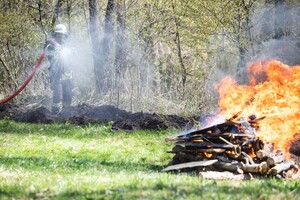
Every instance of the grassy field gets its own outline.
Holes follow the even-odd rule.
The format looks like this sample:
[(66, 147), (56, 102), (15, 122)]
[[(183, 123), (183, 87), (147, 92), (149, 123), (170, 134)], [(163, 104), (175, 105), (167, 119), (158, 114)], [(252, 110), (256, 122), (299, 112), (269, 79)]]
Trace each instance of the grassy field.
[(4, 120), (0, 122), (0, 199), (223, 199), (300, 199), (300, 183), (296, 181), (278, 180), (274, 179), (243, 181), (218, 181), (201, 179), (194, 174), (184, 174), (166, 173), (160, 172), (171, 159), (173, 155), (166, 153), (174, 144), (163, 141), (166, 136), (178, 134), (174, 131), (137, 131), (132, 133), (118, 132), (111, 132), (109, 125), (92, 125), (81, 127), (68, 124), (39, 125), (19, 123)]

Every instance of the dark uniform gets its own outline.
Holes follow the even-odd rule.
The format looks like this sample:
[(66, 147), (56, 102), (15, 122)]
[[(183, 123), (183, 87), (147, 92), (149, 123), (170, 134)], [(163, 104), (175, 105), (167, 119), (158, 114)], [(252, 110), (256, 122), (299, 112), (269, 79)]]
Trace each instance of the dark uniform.
[(68, 68), (71, 67), (66, 65), (62, 55), (63, 44), (64, 44), (66, 38), (60, 38), (67, 36), (58, 35), (59, 33), (54, 32), (53, 37), (46, 42), (45, 47), (48, 58), (50, 65), (49, 69), (51, 89), (53, 92), (53, 97), (52, 102), (53, 100), (52, 111), (54, 113), (58, 113), (60, 109), (58, 104), (62, 102), (62, 110), (71, 106), (72, 100), (72, 81), (71, 83), (72, 75), (71, 70)]

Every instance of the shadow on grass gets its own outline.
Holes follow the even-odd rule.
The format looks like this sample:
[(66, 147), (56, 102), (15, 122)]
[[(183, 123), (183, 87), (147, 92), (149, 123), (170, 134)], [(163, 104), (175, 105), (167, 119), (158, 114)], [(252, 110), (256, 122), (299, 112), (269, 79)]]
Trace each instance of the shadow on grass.
[(198, 181), (202, 184), (198, 186), (187, 185), (187, 183), (183, 183), (176, 186), (168, 183), (163, 184), (159, 181), (152, 184), (147, 187), (134, 184), (123, 187), (114, 188), (110, 188), (99, 190), (95, 189), (91, 192), (86, 192), (74, 190), (69, 190), (50, 197), (54, 199), (189, 199), (190, 197), (193, 199), (269, 199), (274, 198), (274, 195), (278, 195), (278, 199), (285, 199), (287, 194), (292, 199), (298, 199), (300, 195), (296, 190), (299, 191), (297, 184), (289, 184), (289, 186), (283, 186), (281, 182), (276, 180), (266, 180), (259, 183), (250, 184), (240, 187), (234, 187), (231, 185), (217, 185), (215, 181), (206, 180)]
[(131, 171), (161, 171), (164, 166), (156, 165), (144, 162), (137, 163), (128, 161), (108, 161), (104, 159), (98, 159), (76, 158), (63, 158), (55, 160), (53, 159), (51, 160), (45, 157), (10, 157), (0, 156), (0, 162), (2, 166), (13, 168), (17, 168), (21, 167), (27, 170), (37, 170), (42, 171), (40, 170), (51, 171), (87, 171), (91, 169), (95, 169), (101, 171), (104, 169), (108, 170), (112, 172), (117, 172), (122, 170)]
[[(80, 136), (87, 138), (99, 137), (99, 130), (103, 129), (103, 127), (108, 124), (87, 125), (79, 127), (79, 126), (74, 125), (66, 123), (64, 125), (63, 123), (59, 124), (31, 124), (14, 122), (9, 120), (0, 120), (0, 133), (7, 133), (19, 135), (36, 134), (41, 134), (49, 136), (69, 138), (69, 137), (72, 138)], [(105, 131), (101, 131), (101, 135), (111, 135), (114, 133), (108, 129), (107, 127)], [(87, 130), (88, 134), (84, 134)]]
[[(92, 138), (111, 137), (117, 135), (116, 133), (125, 133), (121, 131), (116, 132), (110, 129), (110, 123), (88, 124), (83, 126), (79, 126), (72, 124), (67, 123), (55, 124), (35, 124), (21, 123), (8, 120), (0, 120), (0, 133), (6, 133), (18, 135), (23, 135), (34, 134), (45, 135), (48, 137), (76, 138)], [(161, 133), (161, 132), (150, 130), (141, 130), (138, 134), (144, 134), (148, 136), (153, 135), (157, 135)]]

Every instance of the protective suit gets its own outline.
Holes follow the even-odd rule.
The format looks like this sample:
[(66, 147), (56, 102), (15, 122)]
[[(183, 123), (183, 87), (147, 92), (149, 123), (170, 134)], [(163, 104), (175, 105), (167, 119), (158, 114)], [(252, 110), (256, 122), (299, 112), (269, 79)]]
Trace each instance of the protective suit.
[(70, 66), (66, 65), (63, 54), (64, 45), (68, 36), (67, 30), (65, 26), (60, 24), (55, 27), (53, 34), (53, 37), (47, 40), (45, 45), (46, 55), (48, 56), (48, 60), (50, 64), (49, 69), (49, 76), (51, 87), (53, 94), (52, 100), (53, 102), (52, 107), (52, 111), (55, 115), (60, 112), (60, 104), (62, 101), (62, 110), (69, 108), (72, 102), (72, 74)]

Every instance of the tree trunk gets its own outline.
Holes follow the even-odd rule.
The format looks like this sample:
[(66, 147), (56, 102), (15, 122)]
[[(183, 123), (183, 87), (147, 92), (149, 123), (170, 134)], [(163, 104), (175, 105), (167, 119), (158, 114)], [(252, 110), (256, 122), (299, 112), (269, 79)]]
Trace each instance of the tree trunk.
[[(249, 61), (249, 58), (255, 55), (255, 53), (253, 45), (253, 39), (251, 31), (251, 24), (250, 20), (251, 10), (255, 1), (248, 1), (247, 4), (244, 0), (239, 3), (239, 9), (240, 13), (237, 16), (238, 23), (237, 32), (237, 41), (239, 44), (239, 48), (238, 46), (239, 52), (239, 58), (240, 56), (239, 62), (237, 66), (237, 75), (238, 81), (242, 83), (246, 82), (245, 69), (247, 61)], [(245, 39), (249, 42), (245, 43), (243, 40), (241, 36), (245, 34)], [(242, 13), (246, 13), (246, 16), (242, 17)]]
[[(180, 24), (178, 19), (176, 15), (175, 17), (175, 42), (177, 46), (177, 53), (181, 70), (182, 75), (181, 73), (182, 89), (182, 98), (184, 98), (185, 94), (185, 87), (187, 76), (187, 70), (183, 60), (182, 51), (181, 41), (180, 37), (179, 28)], [(175, 14), (175, 6), (173, 1), (172, 6), (172, 8)]]
[(113, 72), (112, 69), (111, 50), (111, 46), (113, 46), (112, 40), (113, 30), (113, 24), (112, 15), (114, 11), (115, 4), (114, 0), (108, 0), (105, 17), (104, 23), (103, 36), (100, 46), (99, 68), (95, 71), (96, 81), (97, 88), (99, 93), (105, 95), (111, 88), (113, 84), (111, 83), (113, 82), (112, 77)]
[(122, 80), (124, 80), (124, 74), (126, 66), (126, 51), (127, 47), (126, 43), (125, 22), (125, 17), (124, 12), (121, 11), (121, 7), (119, 3), (117, 10), (116, 15), (117, 13), (117, 28), (116, 41), (115, 70), (115, 74), (116, 74), (114, 82), (115, 82), (115, 86), (117, 93), (117, 106), (119, 106), (120, 97), (120, 93), (123, 87), (122, 86)]
[(103, 74), (101, 68), (100, 55), (100, 43), (98, 27), (98, 15), (97, 4), (96, 0), (89, 0), (89, 30), (91, 38), (93, 55), (94, 69), (95, 78), (97, 90), (99, 93), (100, 89), (101, 81), (103, 78)]

